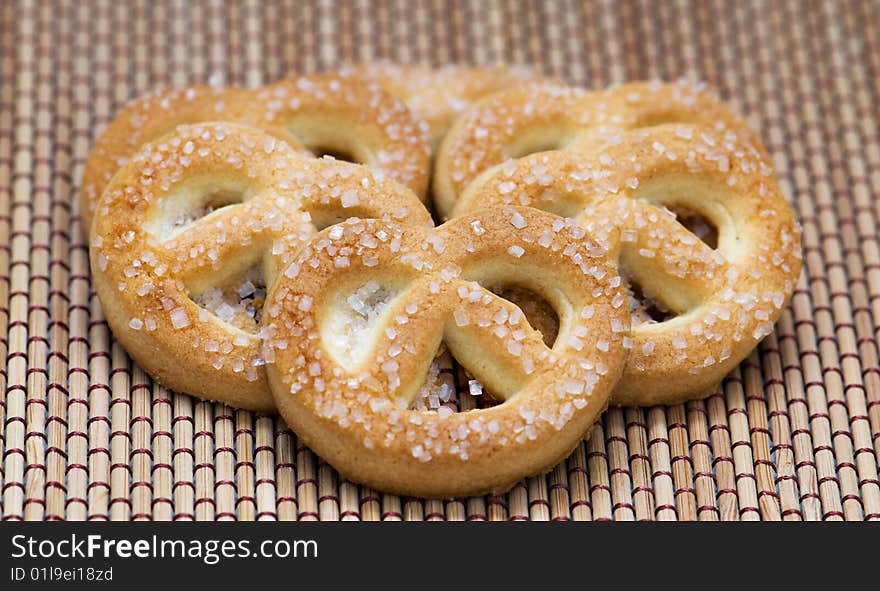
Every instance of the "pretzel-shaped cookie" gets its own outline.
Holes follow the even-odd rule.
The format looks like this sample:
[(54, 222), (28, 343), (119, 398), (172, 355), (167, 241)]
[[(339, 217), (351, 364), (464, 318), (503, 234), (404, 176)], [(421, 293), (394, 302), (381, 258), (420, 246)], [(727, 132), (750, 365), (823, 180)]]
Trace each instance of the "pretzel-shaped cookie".
[[(588, 158), (564, 150), (535, 154), (491, 168), (468, 187), (456, 206), (455, 215), (466, 215), (472, 209), (501, 204), (528, 205), (574, 218), (617, 258), (623, 275), (638, 282), (643, 292), (678, 315), (672, 319), (656, 322), (633, 318), (633, 346), (624, 374), (614, 393), (613, 403), (647, 405), (676, 402), (706, 394), (767, 335), (794, 290), (801, 267), (800, 230), (775, 180), (773, 170), (759, 149), (736, 142), (728, 131), (716, 131), (689, 124), (668, 124), (624, 133)], [(717, 249), (713, 249), (679, 223), (667, 207), (682, 206), (700, 214), (714, 224), (718, 232)]]
[(730, 139), (731, 134), (762, 151), (761, 143), (742, 118), (725, 104), (701, 88), (685, 84), (667, 84), (638, 82), (626, 84), (604, 91), (590, 91), (580, 88), (550, 84), (523, 85), (491, 95), (480, 101), (458, 118), (437, 153), (433, 189), (436, 206), (441, 215), (448, 218), (460, 194), (480, 173), (506, 160), (541, 151), (565, 150), (579, 154), (589, 153), (616, 139), (624, 131), (650, 127), (665, 123), (685, 123), (703, 126), (719, 138)]
[(375, 82), (386, 91), (401, 98), (417, 116), (426, 122), (430, 131), (432, 152), (436, 151), (442, 139), (460, 114), (475, 101), (498, 91), (530, 82), (536, 81), (540, 78), (526, 67), (477, 67), (447, 66), (439, 68), (399, 65), (388, 62), (378, 62), (342, 69), (344, 74)]
[[(604, 250), (578, 226), (536, 209), (506, 207), (481, 210), (427, 231), (383, 221), (347, 221), (321, 233), (300, 252), (270, 293), (266, 305), (264, 348), (270, 385), (279, 411), (296, 433), (321, 456), (350, 478), (384, 490), (413, 495), (439, 497), (505, 490), (522, 477), (552, 467), (572, 449), (605, 406), (623, 365), (629, 322), (621, 280)], [(494, 407), (458, 413), (410, 410), (441, 342), (502, 403)], [(535, 291), (552, 304), (561, 321), (555, 345), (549, 349), (519, 308), (482, 286), (499, 284), (517, 285)]]
[(177, 125), (221, 121), (238, 122), (266, 130), (297, 149), (307, 148), (343, 153), (382, 172), (387, 176), (408, 186), (422, 199), (426, 196), (429, 168), (429, 157), (426, 136), (403, 102), (373, 85), (334, 74), (323, 74), (297, 78), (293, 78), (252, 90), (232, 87), (224, 88), (202, 85), (156, 91), (135, 101), (120, 113), (97, 139), (84, 168), (81, 195), (81, 212), (87, 232), (91, 222), (92, 213), (104, 189), (118, 169), (143, 145), (171, 132)]
[(134, 360), (166, 386), (210, 400), (219, 400), (242, 408), (264, 410), (273, 408), (261, 356), (258, 326), (261, 294), (260, 276), (268, 286), (317, 230), (351, 216), (380, 217), (431, 226), (430, 216), (412, 192), (378, 172), (359, 165), (301, 155), (283, 141), (259, 129), (221, 122), (182, 126), (139, 150), (116, 174), (100, 200), (91, 230), (90, 259), (94, 284), (109, 325)]

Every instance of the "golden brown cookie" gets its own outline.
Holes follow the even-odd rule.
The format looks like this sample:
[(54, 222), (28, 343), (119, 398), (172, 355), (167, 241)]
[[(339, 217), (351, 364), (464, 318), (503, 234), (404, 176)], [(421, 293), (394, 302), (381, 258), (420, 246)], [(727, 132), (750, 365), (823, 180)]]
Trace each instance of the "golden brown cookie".
[(260, 320), (265, 290), (318, 230), (350, 217), (382, 218), (416, 226), (431, 225), (429, 215), (412, 191), (368, 167), (330, 159), (318, 159), (302, 155), (284, 141), (260, 129), (225, 123), (182, 125), (136, 152), (116, 173), (98, 203), (90, 238), (90, 259), (94, 285), (111, 329), (135, 361), (165, 386), (210, 400), (217, 400), (243, 408), (263, 410), (272, 409), (260, 346)]
[[(493, 205), (528, 205), (574, 219), (617, 260), (629, 284), (673, 314), (670, 318), (651, 319), (637, 301), (634, 307), (631, 352), (624, 374), (614, 393), (613, 403), (648, 405), (673, 403), (705, 395), (769, 333), (792, 294), (801, 270), (800, 229), (777, 184), (773, 169), (762, 152), (750, 144), (737, 141), (722, 125), (708, 127), (690, 123), (668, 123), (619, 134), (588, 156), (565, 149), (534, 154), (489, 168), (468, 186), (456, 204), (454, 215), (470, 215), (471, 211)], [(717, 230), (717, 248), (706, 243), (678, 220), (673, 210), (680, 208), (698, 213)]]
[[(556, 216), (530, 208), (502, 207), (474, 211), (429, 231), (389, 221), (350, 220), (320, 233), (293, 259), (270, 292), (265, 308), (264, 355), (271, 387), (279, 412), (302, 440), (346, 476), (382, 490), (417, 496), (442, 497), (504, 491), (522, 477), (549, 469), (570, 452), (605, 407), (624, 364), (630, 323), (623, 285), (606, 250), (579, 226)], [(433, 410), (415, 410), (430, 365), (442, 343), (500, 405), (455, 414), (446, 405)], [(518, 307), (483, 286), (500, 285), (530, 289), (545, 298), (559, 315), (559, 334), (549, 348)]]

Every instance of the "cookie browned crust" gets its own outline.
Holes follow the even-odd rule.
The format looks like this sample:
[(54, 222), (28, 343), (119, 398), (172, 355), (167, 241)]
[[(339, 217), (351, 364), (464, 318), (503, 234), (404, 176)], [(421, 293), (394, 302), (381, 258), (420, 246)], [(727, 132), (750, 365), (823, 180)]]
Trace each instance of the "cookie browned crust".
[(318, 159), (300, 154), (284, 141), (259, 129), (224, 122), (177, 126), (172, 132), (141, 148), (114, 176), (98, 204), (90, 238), (90, 258), (93, 281), (109, 325), (134, 360), (166, 387), (248, 409), (266, 410), (273, 408), (261, 357), (257, 301), (251, 301), (252, 315), (238, 301), (226, 301), (222, 292), (254, 294), (254, 281), (242, 277), (260, 277), (267, 287), (317, 230), (349, 217), (385, 218), (415, 225), (431, 225), (428, 213), (412, 191), (368, 167), (330, 159)]
[[(629, 324), (622, 283), (607, 252), (576, 224), (531, 208), (500, 207), (476, 211), (428, 231), (392, 222), (351, 220), (322, 232), (300, 251), (270, 292), (265, 309), (264, 353), (270, 385), (279, 411), (302, 440), (336, 468), (353, 480), (387, 491), (417, 496), (442, 497), (504, 491), (524, 476), (547, 470), (568, 454), (605, 407), (624, 364)], [(460, 413), (410, 410), (441, 341), (501, 405)], [(514, 284), (540, 293), (560, 316), (559, 334), (551, 350), (517, 307), (482, 285)]]
[[(640, 286), (643, 293), (676, 314), (673, 318), (657, 322), (633, 318), (632, 349), (623, 376), (614, 393), (613, 403), (642, 405), (667, 404), (707, 395), (770, 332), (793, 292), (801, 270), (800, 229), (781, 192), (773, 170), (763, 152), (748, 141), (741, 143), (729, 129), (684, 123), (668, 123), (618, 134), (589, 153), (560, 150), (538, 153), (489, 168), (469, 184), (455, 206), (455, 216), (491, 205), (528, 205), (573, 218), (608, 249), (618, 261), (623, 275)], [(670, 209), (681, 206), (702, 216), (718, 230), (718, 248), (712, 248), (682, 225)]]

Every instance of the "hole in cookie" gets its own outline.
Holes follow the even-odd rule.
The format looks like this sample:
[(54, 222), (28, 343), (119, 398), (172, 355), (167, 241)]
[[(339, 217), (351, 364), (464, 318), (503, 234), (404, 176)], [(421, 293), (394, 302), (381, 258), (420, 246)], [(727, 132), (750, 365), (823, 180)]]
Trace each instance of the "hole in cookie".
[(676, 316), (675, 314), (658, 301), (645, 295), (641, 286), (634, 278), (624, 276), (624, 284), (628, 291), (631, 316), (631, 322), (633, 326), (644, 324), (652, 324), (666, 321)]
[(348, 152), (327, 147), (315, 146), (310, 146), (309, 151), (317, 158), (329, 157), (338, 160), (357, 164), (361, 162), (352, 154)]
[(638, 117), (635, 123), (635, 128), (643, 128), (654, 127), (662, 125), (679, 124), (685, 125), (695, 123), (687, 117), (683, 117), (681, 113), (673, 111), (660, 109), (662, 110), (650, 111)]
[(441, 344), (430, 366), (425, 379), (409, 408), (416, 411), (433, 412), (443, 415), (491, 407), (500, 403), (481, 383), (467, 373), (441, 342)]
[(547, 300), (537, 293), (527, 288), (515, 285), (505, 285), (501, 286), (493, 286), (488, 289), (500, 297), (511, 302), (521, 309), (530, 325), (542, 335), (544, 342), (548, 347), (552, 348), (556, 340), (559, 330), (559, 317), (555, 310)]
[(285, 122), (283, 126), (292, 136), (314, 156), (319, 158), (328, 156), (338, 160), (361, 164), (368, 164), (374, 155), (369, 145), (362, 134), (362, 128), (355, 124), (347, 124), (334, 113), (328, 112), (322, 115), (315, 113), (311, 113), (307, 116), (297, 116)]
[(502, 403), (501, 399), (493, 395), (493, 393), (467, 372), (461, 365), (456, 362), (457, 376), (457, 382), (460, 384), (458, 397), (459, 399), (459, 412), (465, 412), (471, 410), (489, 408), (498, 405)]
[(266, 287), (262, 272), (259, 266), (253, 266), (241, 275), (220, 285), (210, 287), (190, 297), (194, 302), (224, 322), (246, 331), (256, 333), (261, 318), (262, 310), (266, 295)]
[(197, 220), (225, 207), (241, 203), (243, 196), (239, 193), (218, 190), (208, 193), (197, 203), (177, 213), (174, 217), (169, 220), (172, 232), (189, 225)]
[(361, 362), (369, 352), (373, 340), (371, 337), (379, 319), (387, 309), (390, 302), (399, 292), (372, 280), (352, 290), (341, 290), (331, 299), (330, 308), (325, 315), (329, 320), (322, 325), (322, 339), (329, 351), (338, 362), (348, 368), (352, 368)]
[(710, 220), (698, 212), (685, 206), (676, 204), (666, 206), (676, 217), (677, 221), (712, 249), (716, 249), (718, 245), (718, 229)]
[(454, 375), (455, 363), (453, 358), (442, 343), (430, 366), (424, 382), (410, 405), (410, 409), (422, 411), (434, 411), (443, 414), (458, 412), (459, 408), (459, 402)]
[(531, 130), (525, 130), (517, 135), (516, 141), (507, 146), (505, 157), (515, 159), (543, 152), (563, 149), (571, 142), (571, 136), (565, 128), (545, 127)]
[(561, 142), (551, 142), (550, 141), (543, 143), (538, 143), (520, 148), (512, 152), (510, 158), (515, 159), (543, 152), (558, 150), (564, 147), (566, 145)]
[(224, 190), (217, 188), (212, 188), (206, 191), (197, 191), (181, 187), (177, 193), (168, 195), (160, 199), (156, 205), (157, 213), (155, 219), (148, 222), (148, 230), (161, 239), (165, 240), (204, 217), (223, 208), (238, 204), (244, 201), (244, 195), (242, 191)]
[(555, 138), (557, 139), (541, 141), (516, 147), (511, 150), (508, 157), (512, 159), (522, 158), (543, 152), (550, 152), (554, 150), (562, 150), (568, 143), (568, 141), (564, 141), (560, 138)]

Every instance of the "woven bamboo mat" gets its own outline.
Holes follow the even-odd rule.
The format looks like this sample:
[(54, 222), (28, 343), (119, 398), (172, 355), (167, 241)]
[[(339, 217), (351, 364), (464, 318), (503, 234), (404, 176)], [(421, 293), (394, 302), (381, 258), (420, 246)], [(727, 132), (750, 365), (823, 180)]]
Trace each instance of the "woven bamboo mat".
[[(779, 1), (491, 2), (235, 2), (5, 1), (0, 2), (0, 340), (0, 424), (2, 515), (5, 520), (35, 519), (534, 520), (560, 519), (803, 520), (880, 519), (880, 374), (877, 340), (880, 323), (880, 131), (880, 3)], [(178, 85), (218, 76), (230, 83), (256, 85), (288, 75), (377, 59), (427, 63), (515, 63), (591, 87), (642, 78), (705, 80), (752, 118), (773, 154), (781, 181), (804, 226), (805, 270), (792, 301), (773, 333), (707, 400), (669, 407), (611, 409), (572, 455), (549, 474), (524, 481), (506, 495), (445, 501), (426, 501), (381, 494), (344, 480), (296, 439), (280, 419), (198, 401), (154, 385), (113, 340), (93, 291), (74, 197), (87, 152), (97, 132), (123, 102), (160, 84)]]

